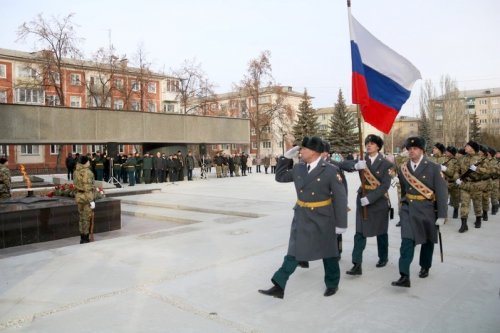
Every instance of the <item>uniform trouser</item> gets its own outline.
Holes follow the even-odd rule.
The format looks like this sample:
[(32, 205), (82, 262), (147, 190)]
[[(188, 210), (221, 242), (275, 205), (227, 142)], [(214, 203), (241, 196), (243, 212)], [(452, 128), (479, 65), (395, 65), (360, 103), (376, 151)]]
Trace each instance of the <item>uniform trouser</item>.
[(237, 165), (235, 167), (235, 176), (239, 177), (240, 175), (240, 167), (241, 166)]
[(246, 175), (246, 171), (247, 169), (245, 165), (242, 165), (241, 167), (242, 175)]
[(121, 174), (121, 169), (113, 169), (113, 176), (119, 181), (123, 180), (122, 179)]
[[(414, 256), (415, 246), (415, 242), (411, 239), (403, 238), (401, 244), (400, 251), (399, 268), (400, 274), (410, 276), (410, 266)], [(434, 243), (430, 241), (426, 241), (428, 242), (421, 244), (420, 257), (419, 263), (422, 269), (430, 269), (432, 265), (432, 259), (434, 247)]]
[(189, 169), (188, 167), (187, 172), (187, 174), (188, 180), (192, 180), (193, 173), (193, 169)]
[(163, 170), (159, 169), (155, 169), (154, 172), (155, 173), (154, 180), (156, 183), (161, 182), (162, 182), (162, 176)]
[(229, 167), (227, 165), (223, 165), (222, 168), (222, 172), (224, 177), (227, 177), (228, 175)]
[(135, 182), (139, 184), (141, 183), (141, 169), (136, 169), (135, 172)]
[(89, 234), (90, 224), (91, 219), (92, 215), (92, 211), (88, 202), (84, 202), (86, 203), (77, 203), (79, 215), (79, 228), (80, 234)]
[(183, 167), (179, 170), (178, 171), (177, 180), (179, 181), (183, 181), (184, 179), (184, 174)]
[(144, 182), (147, 184), (151, 183), (151, 169), (144, 169), (143, 172)]
[(492, 205), (498, 205), (499, 203), (499, 187), (500, 179), (492, 179), (492, 183), (491, 198)]
[(135, 179), (136, 181), (135, 177), (134, 172), (135, 174), (135, 170), (129, 170), (131, 171), (127, 171), (129, 181), (129, 185), (132, 186), (136, 185), (135, 184)]
[(450, 197), (450, 202), (451, 206), (455, 208), (459, 208), (460, 204), (460, 190), (457, 185), (453, 182), (454, 183), (448, 183), (448, 189)]
[(73, 180), (73, 170), (71, 169), (67, 169), (67, 179), (69, 180)]
[(105, 170), (101, 169), (96, 169), (96, 180), (101, 181), (103, 180), (103, 171)]
[(216, 175), (218, 178), (222, 177), (222, 166), (216, 165)]
[(170, 182), (174, 182), (177, 181), (177, 174), (178, 174), (176, 170), (172, 168), (170, 169), (169, 170), (169, 178)]
[(482, 192), (477, 185), (479, 182), (474, 183), (472, 182), (468, 182), (461, 185), (467, 185), (466, 189), (462, 188), (460, 192), (461, 200), (460, 214), (461, 218), (467, 218), (469, 214), (470, 204), (471, 198), (473, 204), (474, 212), (475, 216), (482, 216)]
[[(361, 264), (362, 260), (363, 252), (366, 246), (366, 237), (361, 233), (356, 232), (354, 239), (354, 246), (352, 254), (352, 262), (355, 264)], [(377, 235), (377, 242), (378, 256), (380, 261), (388, 261), (388, 235), (386, 232), (385, 234)]]
[(488, 211), (489, 209), (489, 203), (491, 195), (491, 179), (487, 179), (489, 180), (484, 180), (482, 181), (483, 185), (482, 198), (482, 210), (484, 211)]
[(259, 173), (261, 172), (261, 167), (262, 166), (258, 165), (256, 167), (256, 172)]
[[(283, 264), (273, 276), (271, 281), (276, 285), (277, 285), (284, 289), (289, 278), (293, 273), (298, 265), (298, 262), (294, 256), (286, 255), (284, 258)], [(338, 262), (338, 258), (331, 257), (331, 258), (323, 258), (323, 264), (325, 272), (324, 281), (328, 288), (337, 288), (339, 283), (340, 277), (340, 271)]]

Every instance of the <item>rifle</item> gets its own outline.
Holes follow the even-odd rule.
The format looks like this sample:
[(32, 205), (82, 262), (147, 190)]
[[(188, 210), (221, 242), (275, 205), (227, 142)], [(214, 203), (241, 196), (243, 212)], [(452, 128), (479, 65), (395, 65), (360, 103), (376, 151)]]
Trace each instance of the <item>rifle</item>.
[[(475, 172), (471, 170), (470, 167), (461, 175), (460, 175), (458, 179), (462, 180), (462, 182), (465, 178), (469, 177), (472, 172)], [(483, 158), (474, 164), (473, 165), (477, 167), (480, 164), (485, 160), (485, 157), (483, 157)]]

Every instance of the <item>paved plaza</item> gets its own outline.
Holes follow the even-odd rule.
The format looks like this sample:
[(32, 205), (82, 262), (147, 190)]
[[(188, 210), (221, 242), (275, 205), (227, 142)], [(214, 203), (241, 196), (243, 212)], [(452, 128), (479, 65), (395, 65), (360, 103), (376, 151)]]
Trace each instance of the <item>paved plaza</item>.
[[(323, 266), (321, 261), (312, 262), (309, 269), (298, 268), (288, 283), (283, 300), (261, 295), (256, 290), (271, 287), (270, 279), (286, 253), (295, 196), (294, 185), (274, 182), (274, 175), (253, 173), (246, 177), (215, 179), (187, 181), (171, 184), (136, 185), (135, 189), (156, 188), (162, 190), (151, 194), (122, 196), (122, 230), (95, 235), (95, 242), (80, 246), (78, 237), (0, 250), (0, 332), (342, 332), (500, 332), (500, 215), (492, 216), (479, 230), (473, 227), (473, 218), (469, 217), (469, 231), (459, 235), (460, 220), (451, 220), (443, 226), (444, 262), (440, 263), (439, 246), (435, 246), (434, 261), (428, 279), (418, 278), (418, 246), (411, 270), (412, 288), (392, 287), (390, 282), (399, 278), (398, 268), (400, 229), (394, 226), (399, 218), (391, 220), (389, 228), (389, 265), (376, 269), (377, 255), (375, 238), (369, 238), (364, 255), (362, 276), (348, 276), (344, 272), (352, 267), (350, 256), (353, 247), (355, 195), (359, 182), (357, 174), (348, 174), (349, 190), (349, 228), (344, 237), (344, 250), (340, 264), (342, 274), (338, 294), (324, 298)], [(391, 201), (397, 204), (395, 188), (391, 188)]]

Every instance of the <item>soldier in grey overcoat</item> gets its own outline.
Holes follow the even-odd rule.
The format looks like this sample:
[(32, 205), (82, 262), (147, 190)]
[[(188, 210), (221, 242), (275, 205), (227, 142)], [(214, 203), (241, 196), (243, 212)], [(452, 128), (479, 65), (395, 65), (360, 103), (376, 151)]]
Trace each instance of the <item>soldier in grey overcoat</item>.
[[(371, 134), (365, 138), (366, 155), (363, 160), (347, 160), (341, 163), (344, 170), (352, 172), (357, 170), (364, 173), (364, 193), (361, 187), (359, 188), (356, 203), (356, 232), (354, 236), (354, 245), (352, 255), (352, 262), (354, 266), (346, 273), (350, 275), (362, 275), (362, 266), (363, 252), (366, 246), (367, 237), (377, 236), (378, 261), (375, 267), (385, 267), (388, 261), (388, 232), (390, 204), (388, 194), (391, 182), (390, 169), (394, 166), (379, 152), (383, 146), (383, 139), (379, 136)], [(363, 210), (366, 209), (366, 216), (363, 218)]]
[[(278, 162), (275, 178), (277, 182), (294, 182), (297, 194), (297, 201), (294, 207), (294, 215), (291, 227), (288, 250), (281, 267), (273, 276), (271, 280), (274, 286), (267, 290), (258, 290), (263, 294), (280, 298), (284, 297), (284, 290), (288, 279), (295, 270), (300, 261), (309, 261), (323, 259), (326, 289), (324, 296), (330, 296), (336, 293), (340, 278), (338, 259), (338, 250), (335, 234), (345, 232), (347, 228), (347, 195), (341, 177), (337, 172), (337, 168), (323, 160), (320, 156), (324, 149), (322, 140), (317, 137), (304, 137), (301, 147), (297, 146), (288, 151)], [(289, 162), (300, 149), (302, 162), (295, 164), (292, 169), (288, 169)]]
[(448, 191), (447, 184), (441, 171), (441, 166), (429, 160), (425, 155), (425, 140), (421, 137), (409, 137), (405, 143), (409, 153), (409, 161), (401, 166), (398, 170), (398, 174), (401, 186), (401, 198), (402, 206), (400, 211), (401, 229), (401, 236), (402, 240), (400, 250), (399, 269), (401, 277), (398, 281), (391, 282), (393, 286), (410, 287), (410, 266), (413, 259), (415, 246), (421, 244), (419, 277), (424, 279), (428, 276), (432, 261), (434, 246), (438, 238), (438, 227), (443, 224), (447, 215), (447, 207)]

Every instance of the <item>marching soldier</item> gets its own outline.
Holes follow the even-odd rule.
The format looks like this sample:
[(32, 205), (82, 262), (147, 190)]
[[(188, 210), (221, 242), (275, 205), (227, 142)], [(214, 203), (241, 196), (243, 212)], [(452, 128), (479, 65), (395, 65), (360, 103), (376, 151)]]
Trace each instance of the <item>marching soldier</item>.
[(481, 227), (482, 211), (482, 199), (481, 176), (481, 172), (485, 170), (478, 167), (483, 161), (478, 154), (479, 150), (479, 144), (474, 141), (469, 141), (465, 147), (465, 156), (459, 160), (459, 177), (456, 182), (460, 189), (460, 206), (461, 226), (459, 230), (460, 234), (468, 230), (467, 221), (470, 205), (470, 201), (472, 200), (474, 211), (476, 218), (475, 225), (476, 229)]
[[(352, 254), (352, 260), (353, 266), (350, 271), (345, 272), (349, 275), (362, 275), (362, 262), (363, 252), (366, 246), (366, 238), (376, 236), (377, 240), (378, 255), (379, 259), (375, 267), (385, 267), (388, 261), (388, 230), (390, 203), (389, 202), (388, 192), (391, 182), (390, 170), (393, 166), (380, 152), (383, 146), (383, 142), (382, 138), (376, 135), (368, 135), (365, 140), (366, 154), (363, 160), (348, 160), (343, 163), (343, 169), (352, 172), (357, 170), (364, 173), (364, 184), (358, 189), (356, 213), (356, 232), (354, 238), (354, 246)], [(368, 210), (365, 217), (363, 210)]]
[(489, 148), (485, 145), (480, 145), (480, 156), (483, 161), (480, 166), (480, 170), (482, 170), (481, 176), (482, 182), (481, 180), (482, 202), (482, 210), (483, 212), (482, 217), (482, 221), (488, 221), (488, 217), (489, 203), (491, 195), (491, 176), (492, 170), (491, 165), (488, 154)]
[(445, 146), (441, 143), (439, 143), (439, 142), (435, 144), (432, 149), (432, 156), (428, 159), (433, 162), (440, 165), (444, 163), (446, 159), (446, 156), (445, 158), (444, 154), (446, 150)]
[(2, 200), (7, 199), (11, 197), (11, 175), (10, 171), (7, 167), (8, 160), (4, 157), (0, 157), (0, 200)]
[(409, 161), (401, 166), (398, 171), (402, 194), (402, 206), (400, 211), (401, 229), (401, 243), (399, 265), (400, 279), (391, 283), (393, 286), (404, 287), (410, 287), (410, 266), (414, 256), (415, 246), (421, 244), (420, 257), (420, 263), (421, 269), (419, 273), (419, 278), (426, 278), (432, 265), (432, 258), (434, 247), (438, 237), (438, 226), (442, 225), (447, 215), (447, 185), (441, 173), (441, 167), (428, 159), (425, 155), (425, 140), (421, 137), (409, 137), (406, 143), (409, 155)]
[(499, 159), (495, 157), (497, 153), (496, 150), (490, 147), (488, 152), (490, 160), (491, 174), (491, 197), (492, 209), (491, 214), (495, 216), (498, 211), (499, 201), (499, 186), (500, 166)]
[[(405, 146), (402, 146), (402, 151), (399, 155), (395, 157), (395, 165), (391, 172), (392, 176), (395, 180), (396, 187), (397, 191), (398, 203), (398, 211), (400, 211), (401, 207), (401, 187), (399, 182), (399, 178), (397, 178), (397, 174), (399, 169), (401, 165), (405, 164), (409, 159), (408, 157), (408, 153)], [(396, 225), (396, 227), (400, 227), (401, 225), (400, 220)]]
[(452, 146), (448, 146), (446, 149), (445, 155), (447, 159), (442, 163), (441, 168), (442, 171), (448, 184), (448, 190), (450, 198), (450, 203), (453, 208), (453, 217), (454, 219), (458, 218), (459, 209), (460, 201), (460, 191), (455, 182), (459, 175), (458, 174), (459, 168), (458, 161), (455, 156), (457, 152), (456, 148)]
[[(324, 147), (321, 139), (317, 137), (305, 137), (302, 142), (302, 147), (297, 146), (286, 152), (278, 164), (275, 179), (279, 182), (294, 182), (298, 198), (295, 205), (287, 255), (285, 257), (282, 265), (272, 278), (273, 288), (258, 291), (262, 294), (279, 298), (283, 298), (286, 285), (289, 278), (295, 270), (299, 261), (306, 261), (322, 259), (325, 272), (324, 280), (326, 285), (325, 297), (334, 295), (337, 291), (340, 278), (337, 243), (334, 237), (335, 233), (343, 233), (347, 228), (347, 198), (341, 177), (337, 173), (334, 166), (324, 161), (321, 157)], [(289, 161), (301, 150), (303, 163), (296, 163), (290, 171), (288, 167)]]
[(87, 156), (82, 156), (77, 164), (75, 173), (74, 174), (74, 185), (76, 189), (75, 200), (77, 204), (80, 217), (79, 219), (80, 243), (81, 244), (90, 242), (89, 236), (91, 219), (93, 214), (92, 210), (95, 208), (94, 195), (95, 186), (94, 183), (94, 176), (90, 169), (90, 162)]

